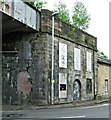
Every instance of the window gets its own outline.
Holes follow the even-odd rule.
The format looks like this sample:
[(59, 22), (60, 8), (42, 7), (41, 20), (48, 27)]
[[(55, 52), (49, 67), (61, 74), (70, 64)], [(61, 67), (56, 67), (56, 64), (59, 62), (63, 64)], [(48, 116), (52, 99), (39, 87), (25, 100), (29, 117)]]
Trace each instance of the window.
[(107, 93), (108, 89), (108, 80), (106, 78), (105, 83), (105, 90)]
[(87, 79), (86, 88), (86, 92), (88, 93), (92, 93), (92, 80), (91, 79)]

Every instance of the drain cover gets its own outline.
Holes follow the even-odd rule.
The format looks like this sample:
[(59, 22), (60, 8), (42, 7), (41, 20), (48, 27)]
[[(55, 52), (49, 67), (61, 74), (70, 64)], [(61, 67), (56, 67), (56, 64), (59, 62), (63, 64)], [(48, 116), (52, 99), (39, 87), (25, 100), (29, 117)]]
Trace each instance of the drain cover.
[(20, 114), (10, 114), (6, 117), (19, 117), (23, 115)]
[(21, 114), (4, 114), (1, 116), (6, 117), (19, 117), (23, 115)]

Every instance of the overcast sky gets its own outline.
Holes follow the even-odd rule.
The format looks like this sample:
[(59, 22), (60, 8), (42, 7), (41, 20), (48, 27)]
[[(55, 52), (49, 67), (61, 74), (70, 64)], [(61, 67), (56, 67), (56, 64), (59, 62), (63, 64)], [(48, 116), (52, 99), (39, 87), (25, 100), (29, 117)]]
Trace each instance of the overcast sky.
[[(97, 37), (97, 46), (99, 51), (103, 51), (108, 57), (109, 55), (109, 3), (111, 0), (77, 0), (77, 1), (81, 1), (85, 6), (86, 7), (88, 12), (90, 15), (91, 19), (89, 27), (87, 31), (90, 34), (96, 37)], [(56, 5), (59, 1), (63, 1), (63, 3), (66, 3), (68, 10), (69, 8), (70, 16), (72, 13), (72, 11), (74, 4), (75, 1), (76, 3), (76, 0), (42, 0), (47, 2), (46, 8), (50, 10), (53, 10), (54, 8), (54, 3), (56, 3)]]

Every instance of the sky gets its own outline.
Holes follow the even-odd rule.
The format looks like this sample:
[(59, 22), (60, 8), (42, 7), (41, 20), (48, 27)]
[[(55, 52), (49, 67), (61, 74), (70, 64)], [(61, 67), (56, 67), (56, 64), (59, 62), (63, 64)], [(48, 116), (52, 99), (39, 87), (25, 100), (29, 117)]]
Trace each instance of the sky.
[(79, 1), (81, 1), (83, 3), (87, 10), (88, 14), (90, 14), (91, 19), (90, 22), (89, 28), (87, 30), (88, 33), (96, 37), (97, 37), (97, 44), (98, 50), (104, 52), (104, 54), (108, 56), (109, 58), (109, 3), (111, 0), (42, 0), (47, 2), (47, 4), (45, 8), (50, 9), (48, 10), (53, 10), (54, 8), (54, 4), (56, 4), (60, 1), (61, 1), (66, 4), (68, 9), (69, 9), (70, 16), (72, 15), (72, 11), (74, 4), (74, 2)]

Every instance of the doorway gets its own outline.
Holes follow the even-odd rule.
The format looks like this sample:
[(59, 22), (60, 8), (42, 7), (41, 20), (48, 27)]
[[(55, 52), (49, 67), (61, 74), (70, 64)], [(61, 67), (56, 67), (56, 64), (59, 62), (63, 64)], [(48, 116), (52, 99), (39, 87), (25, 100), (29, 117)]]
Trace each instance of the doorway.
[(79, 80), (75, 80), (73, 84), (73, 100), (79, 100), (81, 95), (81, 84)]

